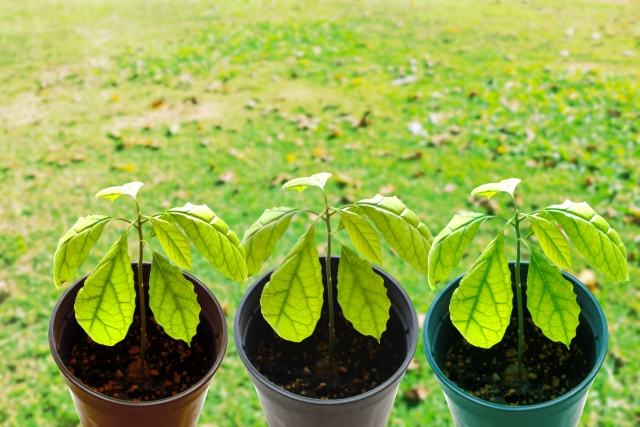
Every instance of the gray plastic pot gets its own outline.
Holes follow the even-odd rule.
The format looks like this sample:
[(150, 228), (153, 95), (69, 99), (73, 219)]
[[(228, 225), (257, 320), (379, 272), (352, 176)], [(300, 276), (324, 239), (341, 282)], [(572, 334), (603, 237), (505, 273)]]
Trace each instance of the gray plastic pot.
[[(48, 335), (51, 352), (70, 391), (81, 422), (84, 427), (195, 427), (201, 412), (209, 385), (225, 354), (228, 338), (226, 322), (223, 310), (214, 296), (205, 285), (187, 272), (183, 276), (193, 284), (201, 308), (200, 321), (194, 340), (200, 344), (211, 365), (206, 375), (196, 384), (183, 392), (169, 398), (147, 402), (129, 402), (109, 397), (94, 391), (86, 386), (71, 374), (64, 363), (75, 342), (86, 337), (86, 333), (76, 321), (74, 309), (74, 302), (88, 275), (81, 278), (66, 291), (55, 306), (50, 323)], [(147, 285), (151, 267), (149, 263), (143, 263), (144, 280)], [(134, 277), (137, 284), (137, 263), (133, 263)], [(137, 306), (136, 314), (140, 314)], [(149, 311), (147, 296), (147, 310)]]
[[(442, 388), (456, 427), (577, 427), (582, 413), (589, 389), (605, 358), (608, 342), (608, 329), (605, 317), (599, 304), (590, 291), (574, 277), (563, 272), (563, 277), (572, 283), (581, 309), (580, 324), (575, 338), (586, 355), (591, 370), (583, 382), (567, 393), (553, 400), (539, 404), (513, 407), (484, 401), (463, 391), (444, 375), (439, 366), (444, 360), (451, 343), (459, 339), (460, 335), (450, 320), (449, 305), (452, 294), (459, 285), (462, 275), (446, 286), (433, 302), (427, 314), (423, 329), (423, 343), (427, 358)], [(528, 262), (521, 262), (521, 275), (524, 294), (528, 269)], [(515, 263), (510, 262), (513, 284), (514, 280)]]
[[(303, 397), (281, 389), (270, 382), (255, 369), (250, 360), (254, 356), (261, 338), (272, 333), (271, 327), (263, 318), (260, 307), (260, 297), (263, 289), (270, 279), (273, 270), (258, 278), (241, 300), (234, 322), (234, 337), (236, 348), (255, 387), (268, 423), (270, 427), (385, 427), (392, 407), (399, 384), (416, 350), (419, 328), (416, 313), (410, 299), (396, 280), (382, 270), (374, 266), (374, 271), (382, 277), (392, 304), (386, 332), (400, 355), (404, 355), (401, 367), (386, 381), (374, 389), (360, 395), (342, 399), (324, 400)], [(339, 257), (332, 257), (332, 282), (336, 288)], [(323, 279), (325, 278), (325, 257), (320, 257)], [(325, 305), (327, 300), (326, 281), (325, 282)], [(337, 293), (334, 289), (333, 296), (337, 299)], [(380, 360), (380, 364), (385, 364), (386, 360)]]

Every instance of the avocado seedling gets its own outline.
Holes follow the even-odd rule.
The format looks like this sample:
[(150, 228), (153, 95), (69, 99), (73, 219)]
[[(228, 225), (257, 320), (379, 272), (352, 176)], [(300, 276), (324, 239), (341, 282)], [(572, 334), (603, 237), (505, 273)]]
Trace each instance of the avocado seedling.
[[(167, 335), (190, 346), (197, 329), (201, 309), (192, 283), (183, 276), (183, 269), (192, 269), (192, 257), (188, 237), (200, 253), (219, 271), (232, 280), (243, 283), (247, 276), (244, 251), (239, 239), (220, 218), (205, 205), (196, 206), (191, 203), (148, 216), (141, 212), (137, 197), (138, 191), (143, 184), (137, 181), (120, 186), (111, 187), (98, 192), (95, 197), (114, 201), (121, 196), (130, 196), (135, 203), (136, 214), (132, 219), (118, 218), (102, 215), (92, 215), (79, 218), (75, 224), (59, 241), (53, 260), (53, 280), (57, 288), (72, 278), (88, 257), (90, 251), (101, 236), (106, 225), (117, 221), (126, 223), (126, 229), (88, 276), (77, 295), (74, 306), (76, 319), (93, 342), (106, 346), (113, 346), (125, 339), (133, 322), (136, 305), (136, 293), (133, 270), (128, 250), (128, 234), (133, 229), (137, 230), (138, 244), (137, 281), (140, 315), (140, 343), (128, 352), (138, 355), (126, 369), (127, 376), (138, 382), (141, 389), (148, 388), (148, 375), (158, 376), (160, 367), (147, 363), (147, 319), (143, 273), (144, 247), (151, 249), (151, 267), (148, 283), (149, 307), (157, 323)], [(157, 238), (167, 257), (157, 252), (150, 245), (151, 238)], [(146, 238), (143, 229), (146, 223), (151, 229)], [(161, 398), (147, 394), (142, 399)], [(76, 364), (69, 369), (81, 371)], [(106, 357), (112, 363), (116, 355)], [(125, 375), (120, 369), (117, 378)], [(166, 356), (167, 350), (162, 350), (162, 357)], [(160, 355), (155, 358), (162, 365)], [(112, 354), (106, 350), (97, 352)], [(111, 383), (103, 388), (109, 389)], [(122, 392), (112, 394), (126, 395)]]
[[(316, 223), (324, 222), (326, 229), (326, 249), (325, 270), (328, 311), (328, 340), (318, 347), (318, 354), (323, 354), (311, 368), (318, 375), (334, 375), (347, 370), (340, 365), (345, 361), (334, 359), (336, 316), (334, 312), (331, 255), (335, 250), (335, 242), (339, 243), (341, 251), (337, 275), (337, 300), (344, 316), (360, 334), (374, 337), (379, 343), (387, 326), (391, 304), (383, 280), (372, 268), (372, 263), (382, 263), (382, 249), (378, 232), (404, 261), (426, 275), (428, 256), (433, 238), (426, 225), (396, 197), (378, 196), (335, 208), (329, 204), (325, 185), (331, 173), (319, 173), (308, 177), (296, 178), (284, 184), (283, 189), (301, 192), (310, 186), (322, 190), (324, 208), (319, 212), (287, 207), (268, 208), (246, 233), (243, 240), (249, 276), (257, 273), (271, 254), (296, 214), (308, 213), (312, 219), (311, 225), (273, 272), (261, 295), (260, 304), (263, 317), (280, 338), (299, 343), (313, 334), (322, 312), (324, 288), (321, 265), (316, 244)], [(345, 229), (356, 251), (337, 240), (337, 234)], [(332, 218), (340, 218), (338, 228), (332, 228)]]
[[(554, 205), (528, 213), (520, 213), (514, 192), (521, 179), (513, 178), (479, 186), (472, 191), (472, 195), (490, 198), (499, 193), (506, 193), (511, 197), (514, 215), (508, 219), (481, 213), (468, 213), (455, 216), (434, 240), (429, 256), (428, 280), (432, 288), (447, 277), (460, 260), (482, 224), (487, 220), (496, 219), (504, 221), (504, 227), (489, 244), (461, 280), (451, 299), (449, 308), (452, 322), (469, 344), (481, 348), (488, 349), (501, 342), (510, 323), (513, 310), (513, 288), (516, 294), (517, 336), (517, 349), (507, 350), (507, 357), (515, 360), (502, 373), (502, 381), (522, 384), (538, 376), (529, 371), (523, 362), (523, 351), (530, 341), (525, 341), (525, 331), (521, 270), (521, 250), (523, 245), (529, 249), (530, 256), (526, 287), (527, 307), (534, 325), (551, 341), (563, 343), (568, 351), (560, 359), (560, 371), (569, 369), (569, 349), (579, 324), (580, 310), (572, 284), (562, 276), (561, 268), (571, 270), (571, 253), (567, 236), (593, 266), (612, 280), (627, 282), (629, 278), (626, 249), (615, 230), (585, 202), (575, 203), (568, 200), (560, 205)], [(507, 229), (514, 230), (516, 249), (514, 289), (505, 249), (504, 239)], [(535, 235), (544, 255), (531, 249), (526, 239)], [(532, 230), (523, 237), (521, 229), (526, 220)], [(545, 355), (535, 355), (537, 370)], [(552, 382), (562, 380), (560, 376)], [(483, 387), (483, 395), (488, 387)]]

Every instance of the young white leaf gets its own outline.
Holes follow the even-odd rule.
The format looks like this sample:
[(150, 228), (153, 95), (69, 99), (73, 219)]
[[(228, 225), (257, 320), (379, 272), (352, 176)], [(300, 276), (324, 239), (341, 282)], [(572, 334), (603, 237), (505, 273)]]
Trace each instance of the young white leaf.
[(371, 263), (359, 257), (356, 252), (343, 245), (338, 271), (338, 301), (343, 311), (345, 318), (351, 322), (356, 330), (365, 335), (370, 335), (380, 341), (381, 335), (385, 331), (391, 305), (383, 279), (373, 271)]
[(132, 322), (135, 305), (135, 293), (133, 275), (130, 258), (128, 254), (127, 233), (125, 232), (122, 236), (109, 250), (86, 280), (84, 286), (77, 295), (74, 307), (76, 318), (81, 326), (94, 341), (100, 344), (112, 346), (124, 339)]
[(245, 234), (242, 243), (245, 249), (247, 267), (249, 276), (256, 274), (260, 269), (263, 263), (271, 256), (276, 244), (280, 239), (288, 227), (292, 218), (299, 210), (294, 208), (286, 207), (277, 207), (279, 208), (267, 209)]
[(235, 233), (229, 229), (226, 223), (205, 205), (193, 205), (188, 203), (183, 207), (173, 208), (167, 211), (176, 221), (203, 256), (210, 262), (213, 267), (232, 280), (242, 283), (246, 282), (247, 272), (244, 249)]
[(279, 266), (274, 270), (268, 283), (263, 289), (260, 302), (262, 313), (265, 319), (281, 338), (298, 343), (312, 334), (320, 317), (323, 303), (323, 285), (321, 269), (315, 244), (315, 223), (307, 231), (298, 241)]
[(173, 261), (179, 266), (186, 269), (192, 269), (192, 258), (189, 243), (185, 237), (175, 224), (159, 218), (148, 217), (158, 238), (165, 252), (169, 257)]
[(504, 232), (501, 233), (490, 243), (461, 281), (459, 287), (453, 293), (450, 304), (450, 316), (454, 325), (471, 345), (483, 348), (489, 348), (501, 341), (511, 318), (513, 293), (511, 285), (511, 276), (504, 250)]
[(199, 323), (199, 316), (201, 309), (192, 283), (184, 277), (182, 270), (178, 267), (172, 265), (169, 260), (154, 251), (149, 283), (149, 304), (156, 320), (164, 329), (167, 334), (175, 339), (181, 339), (190, 345), (192, 337), (196, 334), (196, 330)]
[(87, 258), (90, 251), (100, 237), (106, 224), (113, 218), (101, 215), (91, 215), (86, 217), (80, 217), (74, 225), (59, 241), (54, 257), (53, 280), (57, 289), (60, 289), (60, 285), (72, 278), (77, 269), (80, 268)]
[(420, 222), (419, 218), (396, 197), (385, 197), (377, 194), (375, 198), (362, 200), (355, 203), (371, 220), (389, 244), (400, 256), (404, 261), (424, 274), (428, 274), (428, 255), (431, 248), (433, 237), (426, 225)]
[(544, 252), (554, 263), (562, 268), (571, 270), (571, 254), (569, 244), (563, 233), (552, 223), (541, 217), (528, 215), (533, 230)]
[(550, 213), (561, 226), (580, 252), (600, 271), (613, 280), (625, 282), (629, 279), (626, 250), (617, 232), (611, 228), (604, 218), (600, 216), (586, 203), (574, 203), (568, 200), (564, 204), (551, 206), (544, 210)]
[(527, 306), (535, 323), (550, 340), (562, 342), (569, 348), (571, 341), (575, 336), (579, 321), (580, 307), (577, 303), (572, 284), (564, 279), (559, 268), (551, 264), (542, 256), (532, 251), (529, 267), (527, 285)]
[(112, 202), (122, 195), (129, 195), (135, 199), (138, 191), (144, 184), (140, 182), (131, 182), (133, 183), (128, 183), (121, 186), (110, 187), (102, 190), (98, 192), (95, 196), (95, 198), (106, 198), (111, 200)]
[(282, 189), (287, 190), (296, 190), (300, 193), (305, 189), (310, 186), (314, 186), (323, 189), (323, 191), (327, 180), (333, 175), (329, 173), (324, 172), (305, 177), (297, 178), (289, 181), (283, 185)]
[(435, 238), (429, 256), (429, 273), (428, 278), (431, 288), (435, 289), (436, 284), (447, 278), (454, 267), (458, 264), (465, 252), (467, 247), (471, 242), (477, 233), (481, 224), (491, 216), (479, 213), (466, 213), (461, 215), (455, 215), (449, 223)]
[(476, 188), (472, 191), (471, 195), (476, 196), (485, 196), (489, 199), (494, 195), (499, 192), (505, 192), (513, 195), (516, 187), (521, 181), (520, 179), (516, 178), (511, 178), (509, 179), (503, 180), (498, 183), (490, 183), (482, 185)]
[(363, 216), (345, 209), (340, 209), (339, 211), (343, 223), (351, 239), (355, 246), (366, 258), (372, 262), (382, 263), (382, 257), (380, 240), (376, 231)]

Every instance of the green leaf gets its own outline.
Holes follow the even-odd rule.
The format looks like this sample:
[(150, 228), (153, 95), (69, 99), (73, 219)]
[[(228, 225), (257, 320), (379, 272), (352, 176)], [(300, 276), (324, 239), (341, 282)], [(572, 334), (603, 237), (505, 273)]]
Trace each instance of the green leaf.
[(312, 334), (320, 317), (323, 300), (323, 286), (321, 268), (315, 243), (315, 223), (307, 231), (298, 241), (279, 266), (274, 270), (268, 283), (263, 289), (260, 302), (263, 316), (279, 336), (290, 341), (299, 342), (308, 337)]
[(470, 344), (483, 348), (489, 348), (501, 341), (509, 324), (512, 311), (512, 305), (513, 293), (511, 285), (511, 277), (507, 259), (504, 250), (504, 231), (500, 233), (487, 247), (460, 282), (460, 286), (453, 293), (450, 304), (450, 313), (452, 322)]
[(289, 181), (283, 185), (282, 189), (287, 190), (296, 190), (300, 193), (305, 189), (310, 186), (318, 187), (324, 190), (326, 182), (332, 174), (324, 172), (305, 177), (297, 178)]
[(554, 263), (562, 268), (571, 270), (571, 254), (569, 244), (563, 233), (552, 223), (541, 217), (528, 215), (531, 226), (544, 252)]
[(91, 215), (86, 217), (80, 217), (74, 225), (59, 241), (54, 257), (53, 281), (58, 290), (60, 285), (72, 278), (77, 269), (80, 268), (87, 258), (90, 251), (100, 237), (106, 224), (113, 218), (101, 215)]
[(95, 196), (95, 198), (106, 198), (111, 200), (112, 202), (122, 195), (129, 195), (135, 199), (138, 191), (144, 184), (140, 182), (131, 182), (133, 183), (128, 183), (121, 186), (110, 187), (102, 190), (98, 192)]
[(532, 251), (528, 274), (527, 287), (527, 306), (535, 323), (550, 340), (562, 342), (569, 348), (579, 323), (580, 306), (576, 302), (576, 296), (571, 283), (564, 279), (559, 268), (551, 264), (542, 256)]
[(474, 189), (471, 194), (473, 196), (485, 196), (489, 199), (494, 195), (499, 192), (505, 192), (513, 195), (516, 187), (521, 181), (520, 179), (516, 178), (512, 178), (503, 180), (498, 183), (490, 183), (482, 185)]
[(381, 335), (385, 331), (391, 305), (383, 279), (373, 271), (371, 263), (359, 257), (356, 252), (343, 245), (338, 271), (338, 301), (343, 310), (344, 317), (351, 322), (356, 330), (365, 335), (370, 335), (374, 337), (380, 342)]
[(166, 333), (175, 339), (181, 339), (190, 345), (192, 337), (196, 334), (196, 330), (199, 323), (199, 316), (201, 309), (192, 283), (184, 277), (182, 270), (178, 267), (172, 265), (169, 260), (154, 251), (153, 256), (149, 284), (149, 304), (156, 320), (164, 329)]
[(356, 203), (372, 221), (388, 243), (400, 256), (404, 261), (424, 274), (428, 274), (428, 254), (431, 248), (433, 237), (426, 225), (420, 222), (419, 218), (396, 197), (385, 197), (377, 194), (375, 198), (362, 200)]
[[(173, 218), (173, 217), (165, 212), (164, 212), (160, 214), (159, 218), (172, 224), (176, 226), (178, 225), (176, 221)], [(157, 237), (155, 230), (152, 228), (151, 232), (150, 232), (148, 237), (147, 240), (149, 240), (155, 237)]]
[(266, 209), (260, 217), (245, 234), (242, 243), (245, 249), (247, 266), (249, 276), (256, 274), (260, 269), (263, 263), (271, 256), (276, 244), (280, 239), (288, 227), (292, 218), (299, 210), (294, 208), (286, 207), (278, 207), (271, 209)]
[(130, 258), (128, 254), (127, 233), (125, 232), (122, 236), (109, 250), (86, 280), (84, 286), (77, 295), (74, 307), (77, 321), (92, 339), (97, 343), (111, 346), (121, 341), (125, 337), (132, 322), (135, 305), (135, 293), (132, 267)]
[(159, 218), (148, 217), (158, 238), (165, 252), (172, 261), (182, 268), (192, 269), (192, 260), (190, 246), (186, 238), (175, 224)]
[(574, 243), (578, 250), (600, 271), (613, 280), (625, 282), (629, 279), (626, 250), (617, 232), (611, 228), (604, 218), (600, 217), (586, 202), (574, 203), (568, 200), (564, 204), (551, 206), (544, 210), (551, 213)]
[(227, 277), (237, 282), (244, 283), (247, 277), (247, 269), (244, 257), (244, 249), (239, 239), (234, 232), (230, 230), (226, 223), (205, 205), (194, 205), (188, 203), (183, 207), (176, 207), (167, 211), (176, 221), (185, 232), (198, 250), (211, 264), (215, 268)]
[[(354, 213), (366, 219), (366, 214), (358, 206), (354, 205), (350, 205), (343, 209), (353, 213)], [(339, 224), (337, 228), (334, 232), (334, 234), (346, 228), (345, 227), (344, 223), (341, 217)]]
[(429, 273), (428, 277), (431, 288), (435, 289), (436, 284), (447, 278), (452, 270), (459, 262), (464, 254), (467, 247), (471, 242), (477, 233), (481, 224), (491, 216), (479, 213), (466, 213), (461, 215), (455, 215), (445, 228), (434, 239), (432, 248), (429, 254)]
[(337, 211), (341, 214), (341, 219), (352, 241), (357, 249), (369, 260), (373, 262), (382, 263), (382, 257), (380, 240), (376, 231), (365, 218), (355, 213), (345, 209), (340, 209)]

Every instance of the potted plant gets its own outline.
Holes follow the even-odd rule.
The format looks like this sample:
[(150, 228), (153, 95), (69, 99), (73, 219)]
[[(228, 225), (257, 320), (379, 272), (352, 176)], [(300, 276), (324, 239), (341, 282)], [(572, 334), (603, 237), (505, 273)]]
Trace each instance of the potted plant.
[[(402, 259), (425, 274), (432, 237), (427, 227), (398, 198), (380, 196), (339, 207), (330, 207), (324, 185), (332, 174), (320, 173), (286, 182), (282, 189), (301, 192), (308, 187), (318, 187), (323, 193), (324, 207), (321, 212), (285, 207), (267, 209), (243, 238), (249, 275), (255, 274), (270, 256), (295, 214), (306, 213), (311, 216), (312, 223), (279, 265), (256, 280), (241, 301), (234, 323), (234, 339), (240, 356), (255, 386), (270, 427), (289, 426), (385, 426), (399, 383), (414, 353), (417, 343), (417, 317), (410, 300), (400, 285), (389, 275), (371, 264), (382, 262), (382, 252), (377, 230)], [(326, 256), (319, 258), (316, 246), (316, 224), (321, 221), (326, 225)], [(337, 233), (345, 229), (354, 246), (366, 258), (361, 258), (357, 252), (337, 240)], [(332, 257), (336, 241), (340, 244), (341, 257)], [(332, 218), (341, 218), (338, 227), (332, 228)]]
[[(53, 276), (56, 287), (71, 279), (84, 262), (108, 223), (119, 221), (126, 223), (126, 229), (90, 274), (83, 277), (69, 287), (55, 307), (49, 329), (50, 349), (70, 390), (83, 426), (181, 426), (196, 426), (208, 387), (223, 358), (227, 343), (227, 330), (225, 316), (216, 298), (198, 279), (182, 271), (192, 267), (191, 249), (187, 237), (214, 267), (232, 280), (244, 282), (247, 276), (243, 248), (237, 236), (206, 205), (177, 207), (155, 215), (142, 215), (136, 196), (142, 183), (134, 182), (97, 192), (96, 197), (115, 200), (121, 196), (130, 196), (135, 202), (136, 216), (131, 220), (100, 215), (81, 217), (59, 242), (54, 258)], [(138, 263), (130, 263), (127, 239), (131, 229), (138, 231)], [(153, 237), (157, 239), (168, 258), (157, 252), (151, 245)], [(143, 263), (145, 246), (151, 250), (152, 263)], [(152, 228), (146, 238), (143, 230), (145, 223)]]
[[(571, 255), (567, 236), (592, 265), (608, 277), (619, 282), (628, 280), (626, 250), (618, 234), (586, 203), (567, 202), (524, 214), (519, 211), (513, 191), (521, 180), (515, 178), (476, 187), (470, 194), (489, 198), (498, 193), (510, 194), (515, 215), (509, 219), (478, 213), (457, 214), (434, 240), (429, 256), (428, 278), (432, 288), (447, 277), (460, 260), (483, 222), (493, 219), (505, 220), (505, 225), (467, 272), (446, 286), (429, 309), (423, 330), (425, 353), (443, 389), (456, 426), (490, 427), (515, 426), (575, 427), (578, 423), (589, 389), (605, 357), (608, 335), (606, 320), (597, 301), (584, 285), (561, 269), (571, 269)], [(514, 231), (516, 243), (516, 263), (509, 263), (504, 250), (504, 237), (508, 229)], [(535, 235), (544, 255), (531, 249), (525, 238)], [(521, 262), (522, 244), (529, 248), (530, 262)], [(524, 221), (529, 222), (530, 230), (525, 236), (521, 230)]]

